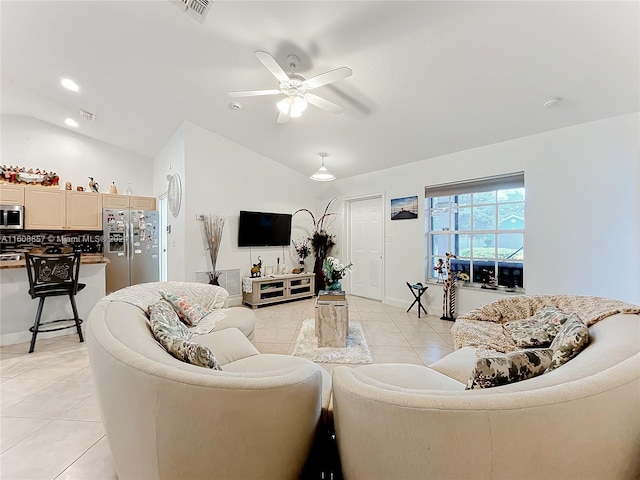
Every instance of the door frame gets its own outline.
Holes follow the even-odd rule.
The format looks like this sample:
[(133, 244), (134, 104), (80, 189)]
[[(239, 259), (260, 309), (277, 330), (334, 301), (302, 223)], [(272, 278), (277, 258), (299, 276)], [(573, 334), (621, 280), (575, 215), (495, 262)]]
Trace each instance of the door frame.
[(158, 196), (158, 218), (159, 240), (159, 281), (167, 281), (168, 263), (168, 232), (167, 228), (168, 224), (168, 192), (165, 192)]
[[(346, 249), (349, 255), (349, 261), (351, 261), (352, 241), (351, 229), (352, 209), (352, 204), (359, 201), (379, 198), (382, 207), (381, 210), (382, 214), (381, 225), (381, 243), (382, 257), (381, 267), (382, 269), (381, 276), (383, 280), (382, 284), (380, 301), (384, 303), (386, 288), (385, 274), (386, 268), (386, 244), (385, 240), (386, 236), (386, 200), (386, 192), (376, 192), (374, 193), (366, 194), (348, 197), (344, 198), (344, 202), (345, 216), (346, 220), (343, 235), (346, 240)], [(349, 280), (349, 293), (352, 290), (351, 277), (347, 276)]]

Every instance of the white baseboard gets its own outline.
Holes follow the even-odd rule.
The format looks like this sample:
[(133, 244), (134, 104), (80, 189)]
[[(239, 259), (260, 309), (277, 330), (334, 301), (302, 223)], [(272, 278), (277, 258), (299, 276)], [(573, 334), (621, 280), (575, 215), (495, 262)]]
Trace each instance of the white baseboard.
[(242, 295), (236, 295), (234, 296), (229, 296), (226, 303), (228, 307), (237, 306), (242, 306)]
[(382, 301), (382, 303), (401, 308), (408, 308), (408, 305), (406, 299), (403, 300), (390, 297), (385, 297)]

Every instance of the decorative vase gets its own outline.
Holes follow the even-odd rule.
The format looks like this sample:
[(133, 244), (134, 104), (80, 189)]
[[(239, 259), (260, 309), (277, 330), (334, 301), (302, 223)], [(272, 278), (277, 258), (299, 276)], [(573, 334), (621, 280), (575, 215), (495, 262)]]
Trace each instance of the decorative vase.
[(209, 280), (210, 278), (209, 284), (219, 286), (219, 282), (218, 281), (220, 274), (220, 272), (216, 272), (214, 271), (212, 272), (208, 272)]
[(305, 268), (305, 265), (304, 258), (300, 257), (299, 260), (299, 269), (300, 273), (303, 273)]
[(323, 270), (323, 266), (324, 258), (322, 257), (316, 257), (314, 266), (315, 280), (315, 294), (317, 295), (319, 291), (325, 289), (325, 278)]
[(326, 284), (325, 290), (336, 291), (341, 291), (342, 289), (341, 284), (339, 280), (337, 280), (333, 282), (327, 285)]

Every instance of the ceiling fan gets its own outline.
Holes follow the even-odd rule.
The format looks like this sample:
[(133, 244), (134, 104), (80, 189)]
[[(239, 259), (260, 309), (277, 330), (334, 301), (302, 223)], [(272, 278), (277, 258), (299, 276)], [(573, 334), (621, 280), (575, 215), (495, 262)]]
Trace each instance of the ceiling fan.
[(353, 72), (349, 67), (341, 67), (315, 76), (307, 79), (293, 71), (300, 63), (299, 57), (290, 54), (287, 59), (292, 72), (288, 75), (269, 53), (262, 51), (256, 51), (255, 55), (276, 78), (279, 82), (279, 88), (267, 90), (233, 91), (229, 92), (230, 97), (244, 97), (270, 95), (285, 95), (286, 97), (278, 102), (277, 106), (280, 112), (277, 121), (279, 123), (287, 123), (290, 117), (300, 117), (309, 103), (327, 111), (338, 114), (343, 112), (344, 108), (337, 104), (316, 95), (307, 91), (351, 76)]

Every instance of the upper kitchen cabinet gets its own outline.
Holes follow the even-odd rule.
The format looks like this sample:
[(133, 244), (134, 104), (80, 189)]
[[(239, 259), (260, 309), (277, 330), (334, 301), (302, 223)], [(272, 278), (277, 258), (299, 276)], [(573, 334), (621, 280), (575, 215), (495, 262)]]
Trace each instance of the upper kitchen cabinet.
[(131, 208), (141, 210), (156, 210), (156, 199), (153, 197), (149, 197), (125, 195), (104, 194), (102, 208), (122, 209)]
[(72, 230), (102, 230), (102, 218), (103, 196), (98, 193), (89, 192), (67, 191), (66, 204), (66, 217), (65, 228)]
[(23, 206), (25, 203), (25, 187), (22, 185), (10, 184), (0, 184), (0, 204), (7, 205), (18, 205)]
[(49, 188), (34, 188), (25, 188), (25, 228), (37, 230), (47, 229), (52, 230), (102, 230), (102, 195), (97, 193), (89, 192), (67, 191)]
[(124, 209), (129, 207), (129, 195), (107, 194), (103, 194), (103, 208)]
[(129, 201), (129, 208), (133, 209), (142, 210), (156, 210), (156, 201), (155, 197), (130, 196)]
[(43, 229), (60, 230), (65, 228), (66, 206), (66, 192), (62, 190), (50, 188), (42, 188), (33, 187), (25, 189), (24, 194), (25, 218), (25, 229)]

